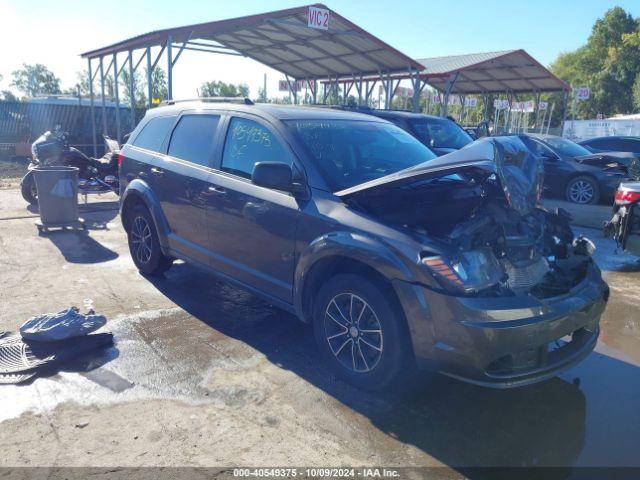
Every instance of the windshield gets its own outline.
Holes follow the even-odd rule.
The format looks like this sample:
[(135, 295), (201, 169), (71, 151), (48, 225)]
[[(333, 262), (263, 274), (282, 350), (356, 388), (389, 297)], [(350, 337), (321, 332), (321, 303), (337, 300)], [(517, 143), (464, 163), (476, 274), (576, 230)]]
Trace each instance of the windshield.
[(458, 125), (450, 120), (443, 118), (411, 119), (409, 122), (417, 137), (425, 144), (434, 148), (441, 148), (460, 149), (473, 141), (470, 135)]
[(574, 157), (585, 155), (589, 155), (593, 153), (584, 147), (569, 140), (563, 138), (557, 137), (543, 139), (553, 150), (562, 155)]
[(436, 158), (434, 154), (425, 146), (403, 130), (396, 126), (388, 123), (351, 120), (291, 120), (285, 122), (293, 131), (308, 151), (333, 191), (338, 191), (406, 169)]

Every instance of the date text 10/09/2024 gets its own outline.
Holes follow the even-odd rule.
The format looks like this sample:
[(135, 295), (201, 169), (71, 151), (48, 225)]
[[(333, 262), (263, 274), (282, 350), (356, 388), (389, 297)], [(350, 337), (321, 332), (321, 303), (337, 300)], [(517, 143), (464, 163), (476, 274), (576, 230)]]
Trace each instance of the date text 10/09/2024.
[(399, 471), (394, 469), (380, 468), (281, 468), (237, 468), (233, 470), (233, 477), (285, 478), (290, 478), (299, 476), (309, 478), (396, 478), (400, 476)]

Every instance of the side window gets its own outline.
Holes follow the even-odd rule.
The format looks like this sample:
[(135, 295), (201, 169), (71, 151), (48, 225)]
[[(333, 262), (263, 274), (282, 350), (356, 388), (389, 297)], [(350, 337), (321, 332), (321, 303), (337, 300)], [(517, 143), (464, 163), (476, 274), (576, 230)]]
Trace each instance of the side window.
[(138, 134), (133, 143), (134, 146), (157, 152), (159, 152), (162, 146), (162, 144), (174, 122), (176, 117), (174, 116), (164, 116), (162, 117), (157, 117), (152, 119), (143, 127), (142, 131)]
[(230, 123), (224, 148), (221, 169), (230, 173), (248, 178), (251, 177), (255, 163), (265, 161), (277, 161), (292, 164), (291, 156), (267, 128), (254, 121), (239, 117), (233, 117)]
[(556, 159), (557, 155), (550, 149), (545, 145), (537, 141), (531, 139), (527, 137), (523, 137), (523, 141), (536, 156), (544, 157), (546, 159)]
[(593, 147), (599, 149), (608, 149), (610, 148), (609, 143), (609, 141), (605, 139), (601, 139), (599, 140), (595, 140), (590, 142), (589, 144)]
[(209, 166), (214, 144), (214, 138), (220, 117), (211, 115), (184, 115), (180, 120), (173, 132), (168, 151), (168, 155), (181, 159), (203, 166)]

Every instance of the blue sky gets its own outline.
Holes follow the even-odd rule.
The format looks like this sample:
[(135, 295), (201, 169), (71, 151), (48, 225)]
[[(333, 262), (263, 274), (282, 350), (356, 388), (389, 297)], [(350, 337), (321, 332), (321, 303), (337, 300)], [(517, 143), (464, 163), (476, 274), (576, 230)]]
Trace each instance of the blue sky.
[[(575, 49), (585, 42), (595, 20), (611, 7), (618, 5), (640, 17), (640, 0), (621, 0), (614, 2), (603, 0), (546, 0), (528, 1), (478, 0), (428, 1), (336, 0), (324, 2), (331, 8), (410, 56), (423, 57), (523, 48), (547, 66), (560, 52)], [(75, 72), (84, 66), (77, 56), (81, 52), (142, 33), (157, 29), (257, 13), (307, 4), (303, 1), (243, 0), (239, 1), (159, 0), (112, 0), (108, 2), (69, 0), (46, 2), (31, 0), (0, 0), (0, 41), (4, 51), (0, 52), (0, 74), (6, 76), (0, 87), (6, 87), (9, 73), (24, 61), (46, 63), (67, 84), (75, 82)], [(268, 73), (270, 85), (276, 83), (278, 75), (245, 59), (213, 58), (204, 54), (195, 53), (180, 64), (176, 72), (176, 82), (182, 81), (176, 91), (189, 95), (203, 80), (218, 79), (237, 82), (247, 81), (255, 92), (262, 81), (262, 73)], [(15, 45), (7, 50), (6, 45)]]

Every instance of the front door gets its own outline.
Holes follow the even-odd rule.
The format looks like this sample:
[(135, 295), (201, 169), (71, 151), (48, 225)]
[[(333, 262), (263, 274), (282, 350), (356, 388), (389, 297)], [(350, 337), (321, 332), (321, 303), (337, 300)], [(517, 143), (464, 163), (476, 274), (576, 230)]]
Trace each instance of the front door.
[(250, 286), (291, 303), (294, 266), (296, 229), (299, 215), (298, 201), (290, 194), (254, 185), (251, 180), (254, 163), (261, 161), (275, 161), (293, 163), (293, 154), (269, 124), (248, 116), (235, 116), (230, 118), (219, 171), (214, 172), (211, 181), (214, 187), (212, 207), (207, 213), (211, 247), (217, 257), (212, 258), (212, 266)]

